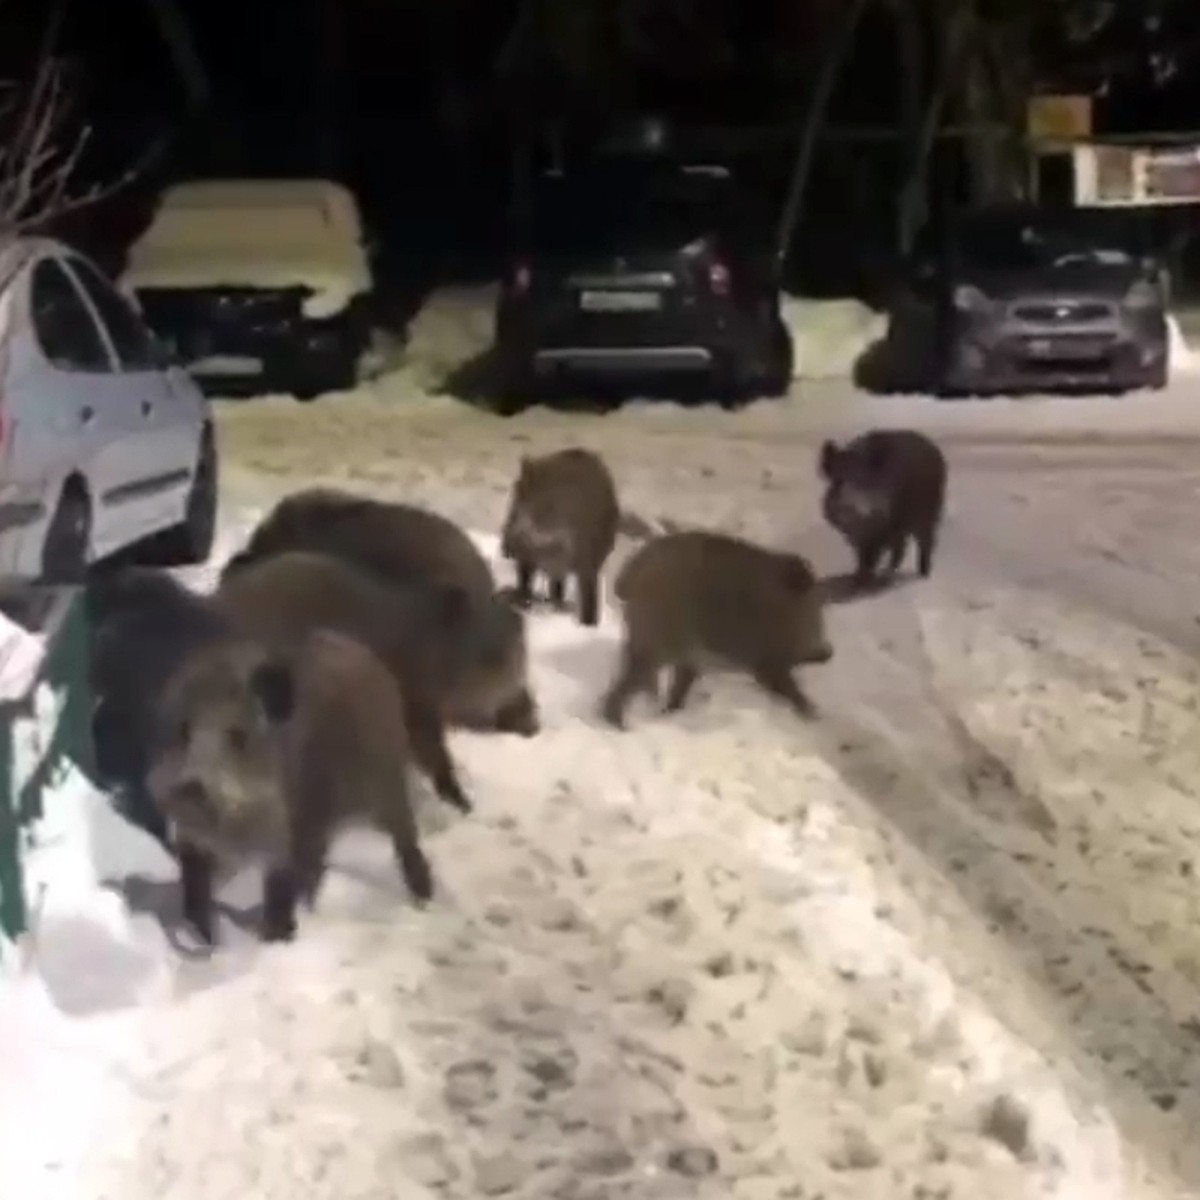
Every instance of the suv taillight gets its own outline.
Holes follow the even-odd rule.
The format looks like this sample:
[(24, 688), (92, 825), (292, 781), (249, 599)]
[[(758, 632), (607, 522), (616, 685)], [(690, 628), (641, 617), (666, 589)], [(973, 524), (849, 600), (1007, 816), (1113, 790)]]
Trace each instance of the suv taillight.
[(710, 264), (708, 272), (709, 286), (714, 295), (725, 296), (729, 295), (731, 284), (731, 277), (728, 267), (723, 263), (718, 261)]
[(527, 263), (517, 263), (513, 270), (511, 282), (511, 291), (516, 295), (520, 296), (524, 295), (529, 291), (532, 281), (532, 273)]

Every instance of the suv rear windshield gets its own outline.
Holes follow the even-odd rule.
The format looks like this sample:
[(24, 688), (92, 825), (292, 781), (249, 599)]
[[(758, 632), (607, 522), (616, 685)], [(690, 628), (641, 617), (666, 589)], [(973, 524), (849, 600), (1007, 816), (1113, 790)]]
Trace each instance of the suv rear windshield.
[(751, 219), (746, 199), (728, 174), (676, 168), (606, 167), (539, 179), (534, 196), (531, 238), (534, 249), (552, 253), (616, 253), (647, 248), (674, 249), (713, 233), (742, 234), (750, 227)]

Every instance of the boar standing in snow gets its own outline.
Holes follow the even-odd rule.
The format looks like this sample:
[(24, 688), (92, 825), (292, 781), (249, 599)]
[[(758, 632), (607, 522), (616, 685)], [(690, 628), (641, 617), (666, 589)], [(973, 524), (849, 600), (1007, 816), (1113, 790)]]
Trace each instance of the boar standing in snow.
[(947, 466), (943, 452), (932, 440), (915, 430), (872, 430), (840, 446), (830, 440), (824, 443), (819, 454), (819, 470), (826, 483), (822, 512), (830, 525), (840, 532), (858, 556), (854, 582), (861, 588), (871, 581), (884, 551), (889, 553), (887, 571), (890, 576), (899, 569), (910, 537), (916, 542), (919, 573), (925, 578), (930, 574), (945, 502)]
[(265, 868), (261, 933), (265, 941), (289, 941), (295, 936), (297, 902), (315, 903), (332, 837), (344, 822), (365, 814), (390, 836), (401, 874), (413, 898), (423, 904), (434, 892), (430, 866), (420, 846), (408, 796), (406, 729), (401, 699), (391, 675), (366, 647), (340, 634), (322, 629), (305, 636), (283, 657), (232, 630), (224, 638), (207, 644), (179, 665), (163, 687), (148, 782), (155, 801), (171, 825), (180, 866), (183, 916), (205, 943), (215, 945), (213, 887), (220, 875), (253, 862)]
[(443, 799), (464, 811), (471, 809), (445, 743), (446, 716), (478, 715), (492, 729), (530, 736), (538, 731), (536, 707), (526, 684), (526, 652), (523, 615), (496, 597), (482, 609), (473, 608), (462, 590), (451, 587), (387, 587), (349, 564), (327, 555), (297, 551), (273, 555), (224, 577), (215, 599), (244, 630), (265, 644), (282, 648), (316, 628), (332, 628), (369, 646), (392, 671), (403, 697), (413, 754)]
[(816, 711), (791, 674), (797, 665), (828, 662), (833, 652), (827, 637), (820, 591), (809, 563), (798, 555), (771, 551), (739, 538), (715, 532), (694, 530), (666, 534), (644, 544), (626, 561), (616, 580), (615, 591), (624, 608), (625, 635), (619, 673), (603, 703), (603, 715), (610, 724), (622, 729), (626, 705), (638, 690), (657, 694), (658, 669), (668, 665), (673, 671), (665, 712), (681, 709), (701, 672), (712, 667), (746, 670), (766, 691), (786, 701), (801, 717), (810, 718)]
[(312, 551), (336, 556), (379, 578), (382, 582), (407, 586), (423, 584), (458, 586), (472, 598), (487, 599), (496, 587), (490, 566), (467, 534), (448, 518), (418, 506), (379, 500), (331, 488), (308, 488), (285, 497), (258, 525), (241, 551), (232, 557), (223, 570), (226, 577), (258, 560), (292, 550)]
[(191, 591), (164, 569), (125, 567), (90, 578), (84, 593), (89, 632), (89, 681), (93, 702), (92, 732), (99, 783), (116, 791), (116, 806), (130, 820), (165, 846), (170, 846), (165, 822), (146, 790), (147, 752), (157, 708), (164, 684), (184, 660), (205, 645), (225, 636), (225, 623), (203, 596)]
[(599, 576), (615, 544), (620, 513), (614, 480), (602, 458), (587, 449), (572, 447), (540, 457), (522, 459), (513, 489), (501, 539), (501, 553), (516, 564), (518, 603), (527, 607), (532, 601), (535, 572), (542, 571), (548, 578), (549, 598), (556, 607), (564, 607), (566, 576), (573, 575), (576, 583), (579, 623), (595, 627), (599, 618)]

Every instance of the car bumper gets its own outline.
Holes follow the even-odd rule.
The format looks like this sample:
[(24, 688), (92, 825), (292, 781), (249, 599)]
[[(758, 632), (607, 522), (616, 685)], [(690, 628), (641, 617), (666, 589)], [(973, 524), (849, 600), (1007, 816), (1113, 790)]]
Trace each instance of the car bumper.
[(566, 371), (617, 376), (646, 373), (682, 374), (711, 372), (753, 347), (754, 328), (739, 310), (730, 309), (629, 318), (623, 314), (600, 314), (582, 318), (575, 314), (545, 320), (502, 316), (497, 325), (497, 344), (510, 362), (524, 362), (535, 375), (543, 377)]
[(286, 296), (264, 293), (261, 299), (246, 299), (244, 291), (228, 296), (215, 289), (211, 291), (165, 293), (161, 291), (143, 297), (143, 306), (151, 323), (190, 375), (205, 386), (233, 383), (287, 381), (332, 370), (362, 348), (363, 331), (356, 311), (352, 307), (325, 319), (309, 319), (299, 313), (299, 300), (290, 305)]
[(610, 374), (636, 373), (645, 371), (662, 372), (693, 372), (711, 370), (714, 364), (714, 351), (709, 347), (697, 345), (659, 345), (630, 347), (608, 346), (567, 346), (539, 349), (532, 355), (534, 371), (541, 376), (565, 369)]
[(230, 381), (268, 380), (288, 380), (314, 373), (323, 373), (341, 363), (347, 354), (347, 341), (344, 331), (337, 329), (313, 329), (297, 326), (284, 335), (245, 335), (200, 339), (199, 343), (186, 344), (177, 349), (182, 365), (193, 378), (207, 386)]
[(955, 342), (941, 378), (945, 390), (982, 392), (1044, 388), (1137, 388), (1164, 375), (1169, 346), (1164, 332), (1161, 337), (1139, 338), (1109, 334), (1084, 335), (1026, 334), (1001, 338), (991, 342), (961, 337)]

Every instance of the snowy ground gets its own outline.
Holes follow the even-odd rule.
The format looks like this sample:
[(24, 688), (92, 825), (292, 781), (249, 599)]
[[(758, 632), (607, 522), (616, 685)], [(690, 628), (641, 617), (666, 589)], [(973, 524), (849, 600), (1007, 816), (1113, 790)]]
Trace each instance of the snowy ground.
[[(96, 832), (99, 858), (139, 915), (83, 937), (68, 912), (44, 919), (39, 956), (64, 1066), (33, 1049), (48, 1027), (29, 982), (0, 1008), (0, 1176), (24, 1198), (402, 1197), (663, 1198), (1185, 1197), (1200, 1193), (1198, 838), (1196, 710), (1200, 613), (1194, 515), (1200, 490), (1200, 409), (1186, 393), (1119, 400), (940, 405), (918, 400), (869, 401), (832, 382), (739, 414), (637, 407), (606, 418), (532, 413), (508, 422), (410, 394), (394, 376), (351, 398), (222, 406), (229, 541), (283, 490), (321, 479), (428, 503), (465, 523), (490, 550), (519, 454), (580, 441), (605, 453), (629, 507), (644, 515), (719, 526), (808, 553), (822, 571), (845, 570), (848, 554), (817, 517), (814, 457), (819, 438), (885, 420), (919, 424), (942, 438), (952, 463), (950, 513), (934, 578), (831, 610), (836, 657), (807, 678), (823, 719), (805, 727), (735, 677), (706, 680), (688, 712), (671, 719), (637, 707), (623, 736), (600, 725), (594, 708), (615, 664), (614, 613), (594, 632), (547, 612), (531, 619), (535, 678), (547, 728), (535, 739), (454, 733), (451, 744), (479, 806), (467, 819), (430, 800), (421, 813), (441, 894), (425, 913), (411, 909), (380, 838), (356, 832), (339, 845), (329, 885), (295, 945), (266, 949), (230, 922), (225, 947), (207, 962), (171, 953), (154, 917), (173, 904), (170, 864), (109, 820)], [(239, 880), (232, 900), (252, 902), (253, 887)]]

